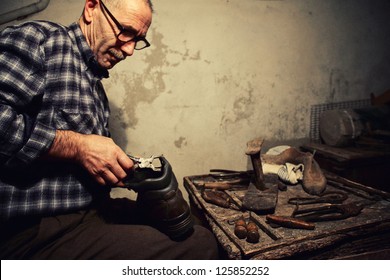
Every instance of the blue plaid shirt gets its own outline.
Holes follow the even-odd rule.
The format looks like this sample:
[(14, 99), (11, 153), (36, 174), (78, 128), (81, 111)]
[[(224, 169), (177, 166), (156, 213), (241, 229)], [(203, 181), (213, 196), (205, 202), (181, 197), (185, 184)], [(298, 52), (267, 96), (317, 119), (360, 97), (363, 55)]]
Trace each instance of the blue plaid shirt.
[(15, 27), (8, 27), (0, 33), (0, 222), (14, 217), (38, 215), (44, 216), (63, 213), (84, 208), (92, 202), (95, 191), (105, 189), (97, 186), (83, 168), (72, 163), (46, 162), (37, 159), (51, 146), (56, 130), (70, 130), (85, 134), (95, 134), (109, 136), (108, 125), (109, 108), (107, 99), (100, 80), (108, 75), (107, 70), (100, 68), (78, 24), (74, 23), (67, 27), (46, 21), (27, 22)]

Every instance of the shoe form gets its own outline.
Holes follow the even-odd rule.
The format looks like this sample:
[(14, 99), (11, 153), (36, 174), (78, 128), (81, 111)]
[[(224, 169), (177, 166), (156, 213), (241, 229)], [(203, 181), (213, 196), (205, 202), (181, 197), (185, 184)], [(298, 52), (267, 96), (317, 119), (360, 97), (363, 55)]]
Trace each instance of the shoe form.
[(287, 163), (298, 164), (303, 164), (304, 166), (302, 184), (303, 189), (308, 193), (312, 195), (319, 195), (325, 191), (327, 182), (325, 177), (318, 163), (314, 159), (314, 155), (308, 152), (302, 152), (293, 147), (289, 147), (279, 154), (278, 155), (262, 154), (261, 156), (262, 162), (267, 163), (265, 164), (283, 165)]

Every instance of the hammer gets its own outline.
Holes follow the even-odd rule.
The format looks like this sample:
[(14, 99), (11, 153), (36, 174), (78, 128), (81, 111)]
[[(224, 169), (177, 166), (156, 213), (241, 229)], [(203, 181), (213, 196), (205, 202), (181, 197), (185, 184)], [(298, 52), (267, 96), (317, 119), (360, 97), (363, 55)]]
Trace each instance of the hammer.
[(264, 176), (262, 168), (261, 159), (260, 154), (263, 142), (263, 139), (259, 138), (255, 138), (247, 143), (247, 147), (246, 154), (250, 156), (254, 172), (254, 183), (257, 189), (260, 190), (265, 190), (266, 188), (264, 182)]
[(262, 138), (255, 138), (247, 143), (247, 149), (245, 153), (251, 157), (251, 161), (253, 166), (254, 177), (247, 190), (244, 196), (242, 205), (246, 209), (258, 213), (273, 212), (276, 206), (278, 193), (277, 184), (278, 179), (273, 176), (269, 176), (266, 178), (263, 173), (260, 154), (263, 142)]

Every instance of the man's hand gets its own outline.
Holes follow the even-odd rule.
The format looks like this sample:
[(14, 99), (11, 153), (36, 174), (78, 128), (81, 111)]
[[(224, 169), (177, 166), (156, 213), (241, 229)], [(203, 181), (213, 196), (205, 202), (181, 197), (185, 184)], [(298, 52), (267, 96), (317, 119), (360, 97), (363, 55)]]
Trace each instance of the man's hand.
[(120, 187), (124, 186), (122, 181), (127, 175), (134, 165), (133, 161), (128, 157), (120, 147), (116, 145), (112, 139), (107, 137), (96, 135), (85, 135), (70, 131), (57, 130), (55, 139), (45, 158), (68, 160), (74, 161), (82, 165), (100, 185), (116, 186)]

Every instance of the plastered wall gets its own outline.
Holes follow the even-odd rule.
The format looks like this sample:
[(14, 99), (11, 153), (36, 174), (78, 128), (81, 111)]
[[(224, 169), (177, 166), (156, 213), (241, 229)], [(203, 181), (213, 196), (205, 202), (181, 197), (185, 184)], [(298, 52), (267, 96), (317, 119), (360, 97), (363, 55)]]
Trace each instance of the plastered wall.
[[(245, 153), (246, 141), (259, 136), (266, 138), (266, 146), (305, 142), (309, 134), (310, 105), (368, 98), (370, 93), (380, 94), (390, 87), (390, 2), (386, 0), (379, 1), (353, 0), (298, 0), (282, 1), (246, 0), (154, 0), (155, 13), (148, 37), (153, 47), (137, 52), (110, 72), (110, 79), (103, 81), (111, 103), (112, 114), (111, 125), (113, 137), (123, 149), (137, 155), (164, 154), (171, 163), (180, 183), (183, 176), (207, 173), (210, 168), (248, 169), (250, 165)], [(84, 4), (84, 0), (52, 0), (46, 10), (28, 18), (54, 20), (67, 24), (77, 19)]]

